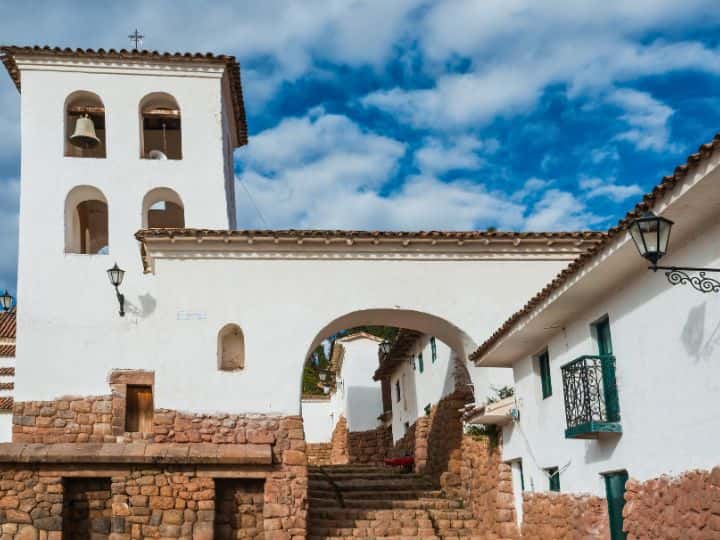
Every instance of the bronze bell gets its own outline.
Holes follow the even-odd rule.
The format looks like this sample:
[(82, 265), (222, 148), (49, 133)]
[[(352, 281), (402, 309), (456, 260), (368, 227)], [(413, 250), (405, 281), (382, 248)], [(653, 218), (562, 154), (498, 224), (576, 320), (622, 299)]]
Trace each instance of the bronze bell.
[(96, 134), (94, 124), (91, 118), (86, 114), (77, 119), (74, 132), (69, 139), (72, 145), (85, 149), (93, 148), (101, 142)]

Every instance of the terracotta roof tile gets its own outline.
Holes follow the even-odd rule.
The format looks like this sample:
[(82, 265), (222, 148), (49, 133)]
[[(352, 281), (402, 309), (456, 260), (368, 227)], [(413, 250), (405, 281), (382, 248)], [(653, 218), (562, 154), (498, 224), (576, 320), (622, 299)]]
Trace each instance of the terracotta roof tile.
[(198, 62), (224, 64), (230, 83), (234, 115), (236, 121), (238, 146), (242, 146), (247, 143), (247, 127), (241, 81), (240, 68), (239, 64), (234, 56), (224, 55), (216, 55), (212, 53), (174, 53), (144, 50), (108, 49), (78, 49), (43, 46), (0, 46), (0, 58), (8, 71), (19, 92), (21, 88), (20, 72), (14, 57), (21, 55), (25, 56), (81, 58), (96, 59), (139, 60), (156, 60), (176, 62)]
[(5, 411), (12, 411), (13, 407), (13, 398), (11, 397), (0, 397), (0, 410)]
[(14, 388), (14, 383), (12, 382), (1, 382), (0, 385), (0, 390), (13, 390)]
[(135, 236), (140, 241), (150, 238), (236, 238), (259, 237), (337, 240), (375, 240), (380, 241), (415, 240), (436, 241), (449, 240), (453, 241), (474, 240), (527, 240), (554, 241), (558, 240), (599, 242), (605, 238), (605, 233), (600, 231), (538, 232), (482, 231), (374, 231), (352, 230), (297, 230), (293, 229), (281, 230), (220, 230), (183, 228), (181, 229), (144, 229), (137, 232)]
[(469, 356), (470, 360), (477, 360), (487, 353), (496, 343), (513, 329), (525, 315), (529, 314), (554, 292), (561, 288), (571, 277), (578, 273), (591, 261), (602, 252), (605, 247), (626, 231), (631, 220), (654, 208), (656, 202), (666, 195), (672, 192), (678, 183), (685, 178), (691, 167), (708, 158), (716, 149), (720, 148), (720, 132), (714, 136), (711, 142), (701, 145), (696, 153), (689, 155), (684, 163), (676, 167), (673, 174), (663, 177), (660, 182), (650, 192), (643, 196), (641, 201), (619, 221), (617, 225), (609, 229), (604, 239), (592, 246), (584, 253), (579, 256), (564, 269), (538, 293), (526, 303), (524, 307), (515, 313)]
[(0, 358), (9, 358), (7, 357), (14, 358), (16, 355), (16, 349), (14, 345), (0, 345)]
[(15, 368), (13, 367), (0, 367), (0, 376), (14, 376), (15, 374)]
[(10, 338), (14, 339), (16, 336), (16, 320), (15, 307), (13, 309), (7, 312), (0, 312), (0, 338)]

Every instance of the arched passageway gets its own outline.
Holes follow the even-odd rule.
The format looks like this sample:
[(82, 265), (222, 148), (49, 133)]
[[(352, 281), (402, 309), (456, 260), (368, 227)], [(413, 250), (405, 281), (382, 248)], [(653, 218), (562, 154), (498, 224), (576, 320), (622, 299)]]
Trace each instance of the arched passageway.
[[(301, 404), (311, 462), (378, 464), (389, 458), (407, 455), (413, 457), (415, 471), (427, 473), (437, 480), (447, 469), (452, 452), (459, 447), (462, 436), (461, 408), (475, 399), (467, 362), (467, 354), (476, 345), (467, 333), (443, 318), (419, 311), (398, 309), (366, 309), (344, 314), (327, 323), (312, 339), (306, 357), (306, 367), (328, 352), (322, 369), (324, 393), (307, 393), (307, 369), (303, 374), (306, 385)], [(394, 336), (388, 348), (380, 348), (381, 340), (373, 335)], [(368, 423), (374, 415), (368, 411), (377, 411), (375, 423)], [(383, 332), (392, 327), (396, 332)], [(322, 429), (329, 421), (331, 428)]]

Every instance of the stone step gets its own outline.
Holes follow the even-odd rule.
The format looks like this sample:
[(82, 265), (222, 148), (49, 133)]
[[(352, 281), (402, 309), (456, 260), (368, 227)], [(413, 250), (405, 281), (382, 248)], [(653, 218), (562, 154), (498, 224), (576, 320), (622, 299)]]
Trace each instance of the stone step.
[(346, 480), (359, 478), (362, 479), (386, 479), (391, 480), (400, 479), (410, 479), (425, 480), (424, 476), (413, 473), (407, 473), (388, 471), (370, 471), (366, 472), (350, 471), (339, 471), (323, 473), (323, 472), (310, 470), (308, 476), (310, 481), (317, 480), (326, 480), (328, 477), (334, 480)]
[[(429, 480), (407, 479), (395, 479), (391, 480), (383, 479), (372, 479), (356, 478), (354, 479), (334, 481), (334, 485), (342, 491), (371, 491), (382, 490), (387, 491), (415, 489), (418, 490), (429, 490), (433, 488), (433, 483)], [(308, 487), (321, 486), (327, 486), (328, 482), (322, 483), (318, 482), (316, 483), (310, 483)]]
[[(351, 499), (344, 499), (345, 508), (364, 509), (435, 509), (442, 510), (459, 509), (463, 505), (458, 501), (445, 499), (421, 498), (422, 499), (398, 500), (373, 500)], [(315, 510), (331, 508), (340, 508), (339, 502), (334, 498), (309, 498), (308, 500), (311, 509)]]
[[(430, 498), (437, 499), (442, 498), (442, 492), (438, 491), (418, 490), (413, 489), (411, 490), (389, 490), (367, 491), (341, 491), (344, 500), (350, 500), (357, 499), (366, 500), (408, 500), (426, 498)], [(322, 489), (311, 487), (308, 491), (309, 497), (318, 498), (329, 498), (331, 499), (336, 497), (336, 491), (329, 487)]]

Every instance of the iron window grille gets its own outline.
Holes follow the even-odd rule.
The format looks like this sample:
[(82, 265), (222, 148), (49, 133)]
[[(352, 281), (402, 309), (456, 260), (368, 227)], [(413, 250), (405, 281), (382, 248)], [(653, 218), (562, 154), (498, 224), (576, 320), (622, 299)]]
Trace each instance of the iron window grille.
[(584, 355), (566, 364), (561, 369), (563, 382), (565, 409), (567, 427), (565, 434), (567, 438), (596, 438), (599, 433), (608, 432), (621, 433), (619, 404), (615, 373), (615, 357), (611, 355)]

